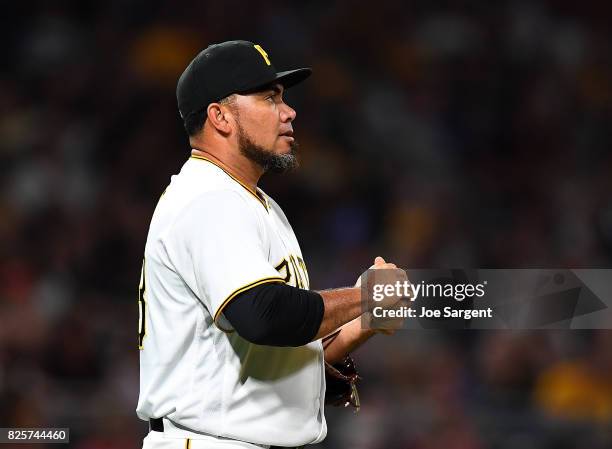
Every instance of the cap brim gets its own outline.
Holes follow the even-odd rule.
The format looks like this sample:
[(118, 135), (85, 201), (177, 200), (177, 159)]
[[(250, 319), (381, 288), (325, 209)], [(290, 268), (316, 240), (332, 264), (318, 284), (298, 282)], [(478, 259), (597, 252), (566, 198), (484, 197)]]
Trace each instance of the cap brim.
[(286, 88), (289, 88), (305, 80), (311, 75), (312, 71), (310, 68), (300, 68), (298, 69), (290, 70), (288, 71), (278, 72), (273, 82), (277, 82), (281, 84)]
[(271, 79), (262, 84), (257, 84), (254, 86), (238, 91), (237, 93), (247, 94), (257, 92), (277, 83), (282, 84), (285, 89), (287, 89), (303, 81), (311, 75), (312, 71), (310, 68), (301, 68), (287, 71), (279, 72)]

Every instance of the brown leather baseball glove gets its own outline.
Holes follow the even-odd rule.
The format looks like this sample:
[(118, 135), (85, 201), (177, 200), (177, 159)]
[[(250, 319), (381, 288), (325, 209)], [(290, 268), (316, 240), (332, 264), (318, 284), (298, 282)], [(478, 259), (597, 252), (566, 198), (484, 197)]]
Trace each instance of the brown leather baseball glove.
[(356, 383), (361, 379), (356, 370), (353, 359), (348, 355), (339, 363), (333, 364), (325, 362), (326, 393), (325, 398), (326, 405), (341, 406), (346, 407), (350, 405), (354, 406), (356, 412), (359, 411), (360, 403)]

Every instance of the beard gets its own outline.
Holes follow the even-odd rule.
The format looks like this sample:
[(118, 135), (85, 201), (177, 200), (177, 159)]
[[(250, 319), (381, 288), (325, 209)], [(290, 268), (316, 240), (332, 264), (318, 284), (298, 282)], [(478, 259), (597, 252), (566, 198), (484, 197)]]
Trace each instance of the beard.
[(260, 166), (265, 172), (280, 173), (284, 173), (293, 170), (298, 167), (299, 163), (297, 157), (298, 145), (296, 141), (291, 142), (289, 152), (285, 154), (275, 154), (274, 152), (254, 143), (244, 131), (241, 127), (238, 130), (238, 143), (240, 153)]

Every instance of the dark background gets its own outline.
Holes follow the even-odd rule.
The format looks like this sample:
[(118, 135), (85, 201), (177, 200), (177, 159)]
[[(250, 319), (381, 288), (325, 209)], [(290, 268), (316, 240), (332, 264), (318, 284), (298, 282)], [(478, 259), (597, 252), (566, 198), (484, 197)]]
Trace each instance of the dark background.
[[(490, 268), (568, 267), (609, 267), (612, 260), (612, 92), (611, 3), (590, 1), (436, 1), (238, 2), (124, 0), (120, 1), (35, 1), (6, 3), (0, 21), (3, 53), (0, 94), (0, 426), (71, 427), (73, 448), (139, 448), (147, 427), (134, 414), (138, 394), (137, 287), (148, 223), (159, 195), (190, 153), (173, 96), (177, 77), (197, 52), (212, 42), (244, 38), (262, 45), (278, 69), (306, 65), (314, 67), (312, 79), (287, 93), (285, 100), (298, 111), (294, 127), (301, 146), (301, 170), (282, 177), (266, 177), (260, 186), (284, 208), (299, 239), (314, 289), (352, 285), (378, 254), (405, 268), (471, 267)], [(362, 376), (362, 412), (328, 409), (329, 436), (319, 447), (447, 449), (514, 448), (612, 448), (612, 335), (607, 331), (461, 332), (423, 331), (376, 337), (356, 353)]]

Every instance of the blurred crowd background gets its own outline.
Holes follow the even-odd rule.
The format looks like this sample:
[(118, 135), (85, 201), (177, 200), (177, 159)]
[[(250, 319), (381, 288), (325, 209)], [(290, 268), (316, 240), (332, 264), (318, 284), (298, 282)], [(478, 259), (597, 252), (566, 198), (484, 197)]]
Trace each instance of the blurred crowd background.
[[(285, 100), (298, 111), (294, 126), (301, 150), (301, 169), (294, 174), (265, 178), (260, 186), (283, 207), (299, 238), (314, 289), (351, 285), (379, 254), (405, 268), (469, 267), (490, 268), (568, 267), (610, 267), (612, 260), (612, 3), (591, 1), (388, 1), (282, 2), (118, 0), (114, 1), (43, 0), (7, 4), (0, 19), (3, 51), (0, 90), (0, 427), (71, 427), (71, 446), (81, 449), (139, 448), (148, 427), (134, 415), (138, 392), (137, 285), (148, 224), (159, 195), (190, 154), (188, 142), (178, 115), (174, 94), (177, 77), (197, 52), (212, 42), (243, 38), (261, 44), (278, 69), (307, 65), (315, 69), (312, 79), (287, 93)], [(362, 411), (356, 415), (347, 410), (327, 410), (329, 433), (321, 448), (405, 449), (612, 448), (612, 333), (605, 331), (423, 331), (376, 337), (355, 354), (362, 374)]]

